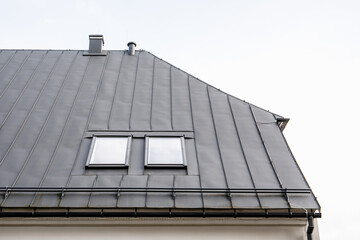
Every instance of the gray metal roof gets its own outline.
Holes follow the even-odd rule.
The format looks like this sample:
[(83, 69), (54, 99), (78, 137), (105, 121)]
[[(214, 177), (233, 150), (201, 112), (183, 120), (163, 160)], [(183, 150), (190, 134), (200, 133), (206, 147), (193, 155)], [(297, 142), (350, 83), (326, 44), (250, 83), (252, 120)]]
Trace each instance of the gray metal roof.
[[(130, 56), (124, 51), (107, 51), (107, 56), (83, 56), (84, 51), (36, 50), (1, 50), (0, 58), (0, 187), (49, 187), (66, 188), (82, 187), (86, 188), (119, 187), (160, 188), (229, 189), (253, 189), (249, 192), (218, 193), (200, 192), (191, 193), (151, 192), (92, 192), (66, 192), (62, 195), (51, 192), (0, 192), (1, 207), (126, 208), (175, 208), (266, 209), (320, 209), (286, 142), (277, 122), (279, 116), (231, 96), (197, 79), (146, 51), (136, 51), (135, 56)], [(169, 169), (144, 169), (144, 135), (151, 132), (163, 135), (178, 133), (186, 135), (187, 168)], [(131, 154), (128, 168), (85, 168), (93, 132), (116, 132), (120, 134), (133, 134)], [(308, 193), (291, 193), (291, 189), (306, 189)], [(266, 193), (260, 189), (275, 189), (283, 191)]]

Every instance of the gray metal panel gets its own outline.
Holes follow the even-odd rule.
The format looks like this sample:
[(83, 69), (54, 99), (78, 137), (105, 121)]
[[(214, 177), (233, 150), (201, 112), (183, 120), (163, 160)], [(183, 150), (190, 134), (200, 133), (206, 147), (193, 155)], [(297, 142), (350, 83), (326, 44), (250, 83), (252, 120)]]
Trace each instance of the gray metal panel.
[(119, 77), (117, 80), (117, 85), (115, 90), (115, 94), (112, 103), (111, 112), (109, 118), (109, 130), (129, 130), (129, 120), (131, 111), (131, 107), (133, 96), (136, 73), (137, 72), (139, 56), (142, 52), (136, 52), (135, 56), (131, 56), (124, 54), (121, 64), (121, 69)]
[[(117, 204), (117, 194), (115, 193), (92, 193), (90, 198), (89, 207), (113, 208), (116, 208)], [(110, 187), (118, 187), (120, 186), (120, 182), (122, 178), (122, 175), (99, 175), (96, 180), (94, 187), (98, 188), (105, 187), (109, 188)]]
[(123, 59), (124, 51), (108, 51), (109, 57), (107, 66), (105, 70), (102, 83), (100, 87), (98, 98), (94, 107), (94, 111), (91, 118), (89, 126), (90, 130), (108, 130), (108, 121), (110, 114), (117, 84), (120, 71), (121, 63)]
[(13, 58), (10, 61), (7, 65), (5, 64), (2, 68), (0, 74), (0, 80), (1, 78), (0, 85), (0, 99), (2, 98), (6, 91), (13, 83), (19, 73), (22, 69), (24, 65), (27, 61), (31, 54), (31, 51), (17, 51)]
[(194, 139), (185, 139), (185, 148), (187, 164), (187, 174), (190, 175), (199, 175), (199, 172), (197, 158), (196, 154), (195, 143)]
[[(78, 54), (69, 69), (61, 80), (63, 82), (55, 99), (51, 106), (51, 108), (44, 125), (41, 136), (36, 148), (37, 153), (33, 157), (37, 156), (39, 160), (46, 159), (46, 164), (39, 165), (39, 170), (37, 173), (40, 186), (49, 187), (57, 186), (61, 187), (65, 186), (69, 175), (65, 170), (68, 166), (57, 165), (58, 169), (54, 169), (55, 174), (49, 173), (55, 158), (60, 150), (59, 147), (59, 143), (61, 143), (71, 115), (73, 111), (79, 91), (83, 83), (83, 77), (89, 63), (89, 57), (85, 57)], [(35, 206), (43, 206), (41, 204), (45, 204), (44, 206), (57, 206), (58, 198), (57, 196), (45, 194), (39, 194), (34, 201)], [(68, 145), (69, 150), (74, 149), (75, 145)], [(64, 177), (66, 177), (66, 181), (64, 183)], [(72, 159), (64, 159), (68, 161)], [(81, 138), (82, 133), (80, 135)]]
[[(240, 144), (231, 110), (229, 104), (227, 95), (214, 88), (210, 87), (209, 91), (214, 120), (218, 139), (219, 146), (228, 185), (231, 188), (254, 188), (250, 173), (248, 170), (247, 164)], [(258, 200), (255, 194), (233, 194), (232, 201), (233, 207), (240, 208), (249, 208), (260, 207)]]
[[(48, 114), (50, 108), (53, 103), (57, 91), (71, 62), (70, 60), (74, 58), (74, 53), (67, 52), (63, 53), (59, 52), (50, 52), (48, 58), (51, 56), (56, 59), (56, 63), (54, 65), (54, 61), (49, 60), (46, 62), (53, 63), (52, 72), (46, 76), (47, 80), (44, 82), (34, 78), (41, 86), (41, 90), (37, 95), (37, 99), (33, 102), (28, 100), (32, 105), (27, 117), (23, 124), (23, 126), (18, 133), (19, 136), (17, 140), (14, 144), (13, 149), (19, 148), (19, 144), (23, 150), (23, 154), (27, 154), (23, 157), (17, 152), (10, 151), (7, 157), (7, 161), (14, 166), (15, 162), (19, 168), (19, 172), (13, 176), (17, 178), (12, 182), (7, 184), (11, 186), (37, 186), (41, 178), (41, 169), (45, 168), (44, 161), (39, 153), (48, 150), (46, 149), (38, 149), (37, 147), (45, 126), (44, 122)], [(21, 198), (23, 205), (29, 205), (33, 197), (29, 195), (29, 194)], [(20, 99), (19, 103), (22, 107), (25, 105)], [(12, 197), (7, 200), (12, 202)], [(0, 173), (2, 169), (8, 169), (4, 167), (0, 169)], [(11, 161), (11, 159), (18, 159), (15, 161)]]
[[(226, 188), (227, 186), (225, 177), (222, 165), (221, 165), (216, 136), (214, 128), (207, 90), (208, 85), (205, 84), (193, 78), (190, 78), (190, 85), (191, 99), (194, 123), (195, 135), (195, 139), (198, 155), (200, 179), (201, 179), (201, 187), (210, 188)], [(204, 208), (225, 208), (230, 207), (230, 202), (224, 194), (204, 194)]]
[(162, 61), (155, 57), (154, 68), (153, 93), (152, 100), (151, 125), (151, 129), (154, 131), (160, 131), (158, 130), (167, 131), (172, 130), (172, 116), (171, 101), (170, 80), (171, 82), (170, 75), (170, 65)]
[[(0, 99), (0, 105), (2, 106), (0, 110), (0, 128), (4, 124), (7, 119), (12, 112), (14, 108), (17, 104), (19, 100), (27, 89), (29, 85), (33, 82), (34, 77), (38, 72), (39, 67), (43, 61), (48, 51), (37, 51), (32, 53), (23, 66), (20, 72), (16, 76), (13, 82), (9, 86), (9, 88), (5, 89)], [(23, 119), (19, 115), (19, 120)]]
[[(203, 206), (202, 197), (200, 193), (176, 193), (175, 200), (175, 208), (203, 208)], [(177, 188), (200, 188), (200, 181), (199, 176), (192, 176), (188, 175), (190, 176), (175, 176), (174, 187)]]
[[(32, 136), (33, 140), (29, 142), (31, 145), (31, 149), (26, 157), (26, 164), (18, 179), (17, 184), (19, 186), (37, 186), (40, 182), (53, 153), (52, 149), (54, 149), (56, 142), (56, 138), (52, 135), (48, 136), (48, 130), (61, 132), (61, 129), (58, 124), (55, 128), (52, 126), (48, 129), (49, 125), (48, 125), (55, 108), (57, 102), (58, 102), (61, 91), (65, 82), (66, 75), (70, 67), (71, 62), (75, 59), (76, 52), (64, 52), (61, 57), (53, 74), (49, 82), (47, 87), (39, 100), (38, 106), (34, 110), (22, 135)], [(56, 120), (61, 119), (57, 115)], [(22, 136), (19, 140), (21, 142), (23, 138)], [(16, 155), (17, 159), (20, 156)]]
[[(146, 193), (121, 193), (119, 198), (118, 200), (117, 207), (122, 208), (141, 208), (145, 207), (146, 195)], [(120, 186), (121, 187), (138, 187), (145, 188), (147, 185), (148, 176), (144, 175), (125, 175), (122, 180)]]
[[(147, 193), (146, 203), (146, 207), (153, 208), (173, 208), (174, 206), (174, 200), (171, 193)], [(168, 175), (156, 176), (158, 175), (149, 175), (148, 183), (147, 187), (152, 188), (170, 188), (174, 187), (174, 176)]]
[[(75, 161), (76, 161), (72, 171), (72, 175), (86, 175), (86, 162), (90, 153), (91, 144), (92, 142), (92, 138), (83, 138), (80, 146), (79, 153)], [(87, 175), (95, 175), (98, 173), (91, 173)]]
[[(38, 122), (45, 113), (42, 109), (36, 108), (39, 102), (39, 100), (48, 84), (51, 76), (51, 73), (55, 66), (56, 61), (61, 53), (62, 52), (53, 52), (46, 55), (44, 63), (38, 67), (40, 73), (33, 76), (33, 80), (27, 87), (27, 88), (18, 99), (16, 103), (12, 108), (11, 113), (8, 117), (8, 121), (4, 126), (5, 129), (17, 129), (16, 134), (10, 134), (6, 137), (12, 141), (7, 145), (4, 142), (1, 148), (7, 146), (5, 154), (1, 160), (0, 177), (0, 182), (6, 186), (12, 186), (15, 184), (27, 163), (28, 157), (34, 143), (39, 130), (42, 124)], [(17, 120), (21, 120), (21, 125), (18, 125)], [(34, 113), (34, 109), (39, 110)], [(6, 131), (1, 131), (1, 133), (6, 133)]]
[(149, 54), (144, 53), (139, 56), (138, 70), (137, 72), (135, 86), (130, 117), (130, 129), (139, 131), (140, 130), (150, 130), (151, 101), (152, 90), (153, 72), (153, 67), (154, 57)]
[(172, 94), (172, 111), (173, 127), (175, 131), (179, 131), (186, 130), (191, 131), (193, 130), (192, 121), (192, 117), (190, 109), (191, 109), (190, 104), (190, 94), (188, 86), (188, 75), (180, 70), (175, 68), (171, 68), (171, 76), (172, 82), (171, 80), (172, 90), (171, 88)]
[[(240, 140), (244, 150), (244, 155), (246, 158), (249, 166), (249, 170), (253, 178), (255, 187), (258, 188), (272, 188), (279, 189), (280, 186), (266, 153), (263, 143), (250, 109), (250, 105), (237, 99), (231, 97), (229, 98), (234, 117), (236, 126), (240, 136)], [(259, 194), (260, 201), (262, 208), (287, 208), (288, 206), (285, 200), (281, 194)]]
[[(272, 160), (275, 168), (283, 185), (284, 188), (296, 188), (309, 189), (309, 188), (286, 142), (280, 129), (277, 124), (275, 119), (271, 113), (263, 111), (260, 108), (252, 107), (254, 115), (258, 122), (259, 129), (265, 145)], [(295, 196), (292, 197), (290, 203), (297, 207), (301, 206), (305, 208), (305, 205), (312, 208), (317, 208), (319, 207), (316, 201), (312, 195), (306, 195), (297, 197)]]
[[(81, 193), (75, 192), (77, 193), (68, 192), (70, 193), (65, 193), (63, 198), (62, 199), (59, 204), (59, 207), (88, 207), (90, 197), (90, 193), (89, 192)], [(68, 187), (93, 187), (94, 185), (94, 181), (96, 180), (96, 176), (71, 176), (70, 183), (69, 181)]]
[(3, 50), (1, 51), (0, 52), (0, 73), (6, 68), (13, 58), (15, 56), (16, 52), (17, 51), (11, 50)]
[(130, 152), (130, 159), (128, 169), (128, 174), (131, 175), (142, 175), (144, 172), (144, 166), (145, 146), (145, 139), (143, 138), (133, 138), (132, 140), (132, 144)]
[(66, 185), (78, 155), (83, 134), (86, 130), (86, 126), (89, 116), (91, 108), (96, 100), (94, 97), (98, 88), (98, 86), (101, 82), (101, 74), (105, 67), (106, 59), (108, 57), (91, 57), (86, 73), (83, 76), (83, 80), (78, 92), (77, 96), (73, 102), (72, 109), (69, 114), (57, 145), (57, 152), (62, 154), (55, 154), (53, 157), (53, 161), (49, 169), (48, 174), (43, 183), (50, 183), (46, 181), (52, 182), (51, 177), (58, 177), (61, 179), (57, 179), (57, 184)]

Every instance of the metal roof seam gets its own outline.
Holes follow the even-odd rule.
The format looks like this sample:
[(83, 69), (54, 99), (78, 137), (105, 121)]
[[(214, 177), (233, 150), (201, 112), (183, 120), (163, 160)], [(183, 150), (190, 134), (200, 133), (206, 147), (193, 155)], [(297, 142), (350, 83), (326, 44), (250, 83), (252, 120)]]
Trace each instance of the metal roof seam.
[[(90, 208), (90, 202), (93, 195), (93, 192), (90, 192), (89, 199), (88, 200), (87, 207)], [(96, 183), (98, 179), (98, 175), (97, 174), (93, 183), (92, 188), (94, 188)]]
[(7, 90), (15, 79), (20, 71), (21, 71), (23, 67), (29, 58), (32, 52), (30, 52), (23, 61), (19, 68), (17, 70), (14, 74), (13, 76), (4, 89), (1, 93), (0, 95), (0, 99), (1, 99)]
[(153, 57), (153, 62), (152, 79), (151, 95), (150, 112), (150, 130), (152, 130), (152, 124), (153, 108), (153, 97), (154, 91), (155, 71), (155, 57)]
[[(207, 93), (210, 109), (212, 120), (213, 125), (214, 129), (216, 142), (220, 158), (220, 160), (223, 172), (226, 185), (227, 189), (229, 189), (229, 185), (226, 172), (225, 169), (223, 161), (223, 157), (221, 151), (219, 143), (219, 140), (217, 131), (214, 117), (212, 104), (211, 103), (211, 99), (209, 91), (209, 85), (206, 86)], [(233, 208), (233, 204), (230, 193), (228, 196), (229, 203), (230, 201), (231, 208)]]
[(282, 131), (280, 131), (281, 133), (281, 135), (286, 144), (285, 144), (292, 157), (292, 161), (293, 160), (303, 179), (303, 180), (308, 187), (312, 193), (316, 202), (319, 207), (319, 210), (321, 210), (321, 207), (318, 201), (316, 196), (314, 194), (307, 181), (298, 164), (288, 144)]
[[(192, 126), (193, 130), (195, 129), (194, 123), (193, 112), (192, 101), (191, 97), (190, 84), (190, 77), (191, 76), (187, 75), (187, 79), (189, 95), (190, 106), (191, 118), (192, 122)], [(197, 166), (200, 166), (199, 165), (199, 160), (197, 146), (196, 134), (195, 131), (194, 132), (194, 144), (196, 156)], [(202, 192), (201, 195), (201, 199), (203, 208), (205, 206), (204, 201), (204, 197)], [(200, 177), (199, 177), (199, 181), (200, 187), (202, 187), (201, 177)], [(200, 176), (200, 168), (198, 167), (198, 172), (199, 176)]]
[(110, 128), (110, 123), (113, 110), (114, 102), (117, 95), (118, 88), (120, 76), (121, 68), (122, 70), (123, 62), (125, 61), (124, 59), (125, 51), (124, 51), (122, 56), (119, 68), (117, 80), (114, 92), (114, 95), (110, 109), (110, 110), (107, 126), (108, 131)]
[(171, 129), (174, 130), (173, 123), (173, 98), (172, 81), (172, 66), (170, 65), (169, 72), (171, 73), (169, 75), (170, 79), (169, 77), (170, 86), (169, 91), (170, 89), (170, 115)]
[[(278, 182), (281, 188), (284, 189), (284, 187), (281, 180), (279, 175), (273, 162), (270, 155), (267, 146), (266, 148), (266, 143), (265, 143), (260, 129), (258, 125), (258, 123), (255, 116), (253, 111), (251, 105), (249, 105), (250, 111), (255, 123), (256, 127), (256, 128), (261, 139), (261, 141), (264, 147), (266, 154), (271, 165)], [(288, 198), (286, 194), (283, 194), (284, 198), (286, 201), (289, 207), (290, 209), (291, 207), (291, 205)]]
[(39, 66), (41, 65), (45, 58), (48, 52), (47, 50), (45, 54), (44, 54), (34, 70), (30, 76), (30, 77), (26, 83), (20, 94), (17, 98), (15, 102), (12, 106), (10, 110), (7, 114), (3, 120), (0, 125), (0, 129), (1, 129), (13, 111), (19, 101), (27, 89), (29, 85), (33, 79), (34, 77), (38, 72)]
[[(51, 70), (51, 71), (48, 76), (46, 81), (43, 85), (35, 101), (26, 118), (24, 122), (24, 124), (26, 124), (28, 119), (29, 119), (33, 112), (33, 111), (37, 105), (37, 104), (45, 89), (50, 79), (51, 79), (56, 68), (57, 67), (63, 53), (63, 51), (57, 58), (57, 59)], [(34, 150), (34, 148), (32, 148), (19, 172), (12, 185), (12, 186), (16, 185), (17, 182), (24, 170), (27, 165), (30, 158), (31, 157)], [(21, 130), (19, 130), (19, 133), (21, 133)], [(35, 146), (36, 142), (35, 143), (33, 146)]]
[[(227, 97), (229, 105), (233, 120), (235, 127), (239, 142), (241, 150), (244, 156), (244, 158), (247, 168), (248, 171), (252, 182), (253, 187), (256, 188), (256, 187), (250, 168), (248, 162), (247, 157), (243, 148), (243, 145), (240, 136), (237, 124), (236, 123), (232, 107), (230, 100), (230, 96), (228, 94)], [(260, 208), (262, 208), (262, 206), (258, 193), (256, 193), (256, 195)]]
[[(119, 191), (117, 192), (116, 205), (114, 206), (119, 206), (119, 204), (120, 192)], [(118, 185), (119, 187), (121, 183), (124, 177), (125, 176), (121, 175), (119, 185)]]
[(135, 77), (133, 90), (132, 99), (130, 108), (129, 125), (129, 130), (131, 130), (131, 123), (133, 108), (135, 95), (136, 85), (137, 81), (138, 69), (141, 53), (142, 52), (139, 52), (137, 62), (135, 74)]
[[(0, 73), (5, 69), (12, 60), (17, 52), (18, 51), (14, 51), (14, 52), (11, 57), (7, 60), (6, 64), (4, 64), (4, 66), (0, 69)], [(1, 52), (3, 52), (2, 50)]]
[[(79, 54), (79, 52), (77, 52), (77, 53), (72, 61), (65, 77), (62, 83), (53, 103), (50, 110), (42, 127), (40, 131), (33, 147), (36, 148), (37, 146), (37, 144), (42, 136), (43, 133), (48, 123), (48, 122), (54, 111), (54, 109), (57, 104), (59, 98), (58, 98), (62, 92), (63, 89), (66, 82), (67, 81), (74, 64)], [(34, 199), (35, 201), (36, 194), (35, 194), (30, 204), (30, 206), (32, 206)]]
[(84, 81), (85, 77), (87, 74), (89, 68), (90, 62), (91, 62), (93, 58), (89, 57), (85, 71), (81, 80), (80, 85), (77, 90), (73, 105), (71, 107), (70, 111), (67, 116), (65, 124), (61, 132), (61, 134), (57, 142), (56, 147), (52, 155), (48, 165), (46, 169), (40, 182), (39, 186), (43, 186), (42, 185), (44, 182), (51, 167), (56, 155), (59, 148), (60, 144), (61, 143), (66, 129), (71, 115), (72, 115), (79, 93)]
[[(88, 129), (90, 123), (94, 108), (95, 107), (98, 96), (103, 80), (105, 70), (110, 56), (110, 51), (106, 56), (106, 57), (103, 68), (101, 73), (100, 78), (96, 91), (91, 107), (87, 121), (83, 132), (82, 139), (84, 138)], [(81, 141), (81, 142), (78, 148), (75, 159), (72, 166), (69, 176), (71, 176), (73, 172), (77, 162), (81, 147), (82, 147), (84, 141)], [(69, 179), (71, 178), (68, 178), (68, 180), (66, 184), (66, 187), (69, 183)]]
[[(0, 129), (3, 127), (6, 121), (12, 112), (19, 100), (22, 96), (32, 78), (33, 78), (34, 74), (37, 70), (39, 66), (44, 58), (46, 54), (44, 54), (44, 55), (31, 75), (29, 79), (26, 84), (22, 90), (20, 94), (17, 98), (15, 102), (12, 106), (10, 110), (5, 117), (3, 121), (0, 125)], [(25, 125), (27, 118), (26, 118), (22, 124), (19, 131), (17, 133), (15, 137), (11, 143), (7, 151), (0, 161), (0, 166), (1, 166), (12, 149), (22, 130)]]

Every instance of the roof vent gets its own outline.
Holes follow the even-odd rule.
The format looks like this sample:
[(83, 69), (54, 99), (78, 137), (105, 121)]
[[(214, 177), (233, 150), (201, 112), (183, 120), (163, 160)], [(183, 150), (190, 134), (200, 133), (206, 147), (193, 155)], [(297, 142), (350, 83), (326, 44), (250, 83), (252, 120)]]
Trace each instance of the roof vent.
[(91, 35), (89, 35), (89, 52), (87, 52), (91, 55), (103, 55), (102, 51), (102, 47), (104, 44), (104, 39), (103, 35), (95, 34)]
[(132, 56), (135, 55), (135, 51), (136, 43), (134, 42), (130, 42), (126, 45), (129, 47), (128, 51), (128, 55)]

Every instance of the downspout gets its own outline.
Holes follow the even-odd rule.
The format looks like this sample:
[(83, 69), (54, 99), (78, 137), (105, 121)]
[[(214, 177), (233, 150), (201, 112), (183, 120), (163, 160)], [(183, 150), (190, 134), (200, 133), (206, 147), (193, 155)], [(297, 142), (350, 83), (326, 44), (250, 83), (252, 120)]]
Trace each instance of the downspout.
[(314, 228), (313, 216), (309, 216), (308, 219), (308, 223), (307, 234), (307, 238), (308, 240), (312, 240), (312, 235)]

